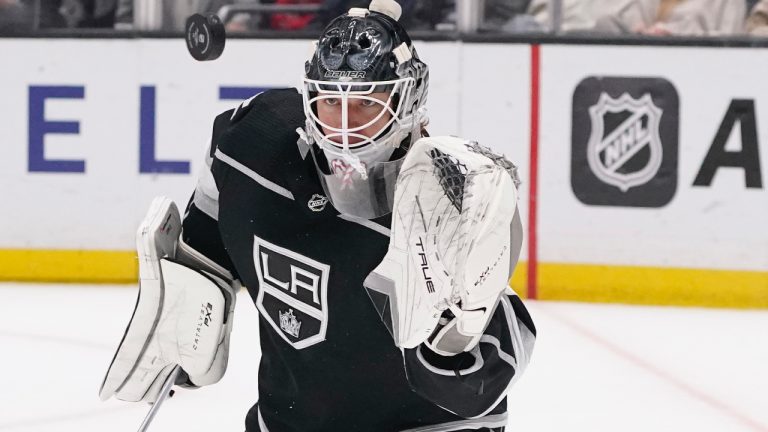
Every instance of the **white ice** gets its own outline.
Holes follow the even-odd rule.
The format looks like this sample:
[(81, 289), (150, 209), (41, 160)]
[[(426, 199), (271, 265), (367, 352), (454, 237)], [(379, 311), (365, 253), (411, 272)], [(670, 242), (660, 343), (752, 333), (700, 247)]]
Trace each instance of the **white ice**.
[[(660, 307), (647, 307), (527, 301), (540, 333), (530, 366), (512, 390), (509, 399), (510, 418), (508, 431), (623, 431), (768, 432), (768, 311), (747, 311)], [(0, 431), (136, 432), (149, 406), (112, 400), (101, 402), (97, 395), (101, 380), (133, 310), (137, 288), (122, 286), (0, 284)], [(235, 319), (229, 371), (219, 384), (198, 390), (179, 389), (163, 406), (149, 431), (209, 432), (231, 431), (242, 432), (245, 413), (257, 397), (256, 374), (259, 354), (256, 311), (247, 295), (241, 292)]]

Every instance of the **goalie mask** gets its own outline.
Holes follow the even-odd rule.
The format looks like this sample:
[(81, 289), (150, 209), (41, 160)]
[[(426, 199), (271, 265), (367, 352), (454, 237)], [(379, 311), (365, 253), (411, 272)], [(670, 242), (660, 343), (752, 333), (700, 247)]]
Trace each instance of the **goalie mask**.
[(343, 214), (370, 219), (390, 213), (392, 209), (395, 181), (405, 153), (412, 143), (421, 137), (421, 131), (427, 121), (424, 105), (427, 93), (428, 68), (419, 58), (404, 28), (397, 21), (400, 13), (398, 4), (391, 0), (374, 0), (368, 9), (353, 9), (331, 22), (322, 33), (311, 59), (306, 62), (302, 91), (306, 124), (303, 137), (309, 146), (324, 189), (333, 206)]

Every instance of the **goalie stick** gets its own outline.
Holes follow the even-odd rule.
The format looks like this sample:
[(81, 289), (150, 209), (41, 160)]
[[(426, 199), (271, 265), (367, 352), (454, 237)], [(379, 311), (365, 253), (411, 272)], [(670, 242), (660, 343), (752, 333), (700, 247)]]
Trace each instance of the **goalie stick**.
[(158, 396), (157, 400), (153, 403), (144, 420), (140, 426), (137, 432), (143, 432), (147, 431), (150, 424), (159, 410), (162, 404), (167, 398), (172, 396), (173, 392), (171, 389), (182, 371), (180, 366), (176, 365), (164, 383)]

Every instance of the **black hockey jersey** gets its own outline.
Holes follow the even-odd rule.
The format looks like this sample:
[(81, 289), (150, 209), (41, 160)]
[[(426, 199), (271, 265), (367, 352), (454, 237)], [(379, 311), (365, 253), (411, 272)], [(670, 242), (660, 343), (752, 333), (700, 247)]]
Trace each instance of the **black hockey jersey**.
[(259, 400), (246, 417), (247, 432), (372, 431), (417, 431), (501, 430), (507, 423), (504, 395), (512, 381), (527, 365), (536, 331), (520, 299), (511, 292), (501, 301), (481, 343), (473, 352), (442, 358), (425, 347), (402, 351), (397, 348), (363, 287), (363, 281), (387, 252), (390, 221), (388, 216), (368, 221), (340, 215), (326, 199), (311, 158), (301, 157), (296, 129), (305, 126), (301, 97), (295, 89), (267, 91), (216, 117), (209, 157), (210, 171), (203, 175), (184, 215), (182, 242), (219, 265), (244, 284), (260, 313), (260, 340), (262, 355), (259, 371)]

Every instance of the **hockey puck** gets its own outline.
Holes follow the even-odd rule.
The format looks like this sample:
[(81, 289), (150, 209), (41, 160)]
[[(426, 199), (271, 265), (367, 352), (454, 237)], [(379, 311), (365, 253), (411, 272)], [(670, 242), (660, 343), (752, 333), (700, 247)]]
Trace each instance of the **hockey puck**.
[(217, 59), (222, 53), (224, 49), (226, 36), (224, 26), (221, 20), (215, 14), (192, 14), (186, 21), (186, 40), (187, 48), (192, 57), (199, 61), (208, 61)]

